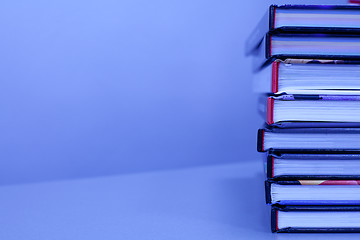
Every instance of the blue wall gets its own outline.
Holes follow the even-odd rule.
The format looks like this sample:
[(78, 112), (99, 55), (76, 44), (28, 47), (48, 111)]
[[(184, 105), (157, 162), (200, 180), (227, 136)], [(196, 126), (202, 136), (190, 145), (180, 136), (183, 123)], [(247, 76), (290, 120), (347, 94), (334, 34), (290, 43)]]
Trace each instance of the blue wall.
[(0, 9), (1, 49), (0, 54), (0, 127), (0, 184), (4, 184), (125, 173), (242, 161), (254, 161), (260, 157), (256, 152), (256, 131), (261, 122), (256, 109), (256, 98), (251, 92), (251, 63), (244, 56), (244, 41), (264, 13), (270, 1), (260, 1), (156, 0), (152, 1), (136, 0), (97, 0), (89, 1), (77, 0), (30, 1), (5, 1)]

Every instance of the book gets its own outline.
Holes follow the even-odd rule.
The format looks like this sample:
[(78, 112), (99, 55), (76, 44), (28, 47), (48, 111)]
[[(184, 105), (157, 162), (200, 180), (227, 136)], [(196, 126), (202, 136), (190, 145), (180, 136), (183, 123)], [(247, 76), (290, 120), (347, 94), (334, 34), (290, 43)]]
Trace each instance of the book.
[(280, 95), (281, 94), (304, 94), (347, 95), (360, 95), (360, 83), (359, 79), (360, 73), (360, 62), (343, 60), (309, 59), (287, 59), (283, 61), (276, 61), (255, 74), (253, 84), (253, 88), (254, 92), (260, 93)]
[(356, 205), (360, 204), (360, 180), (330, 180), (326, 179), (324, 180), (304, 180), (274, 181), (268, 179), (265, 183), (266, 199), (266, 203), (270, 204), (274, 204), (276, 203), (284, 205)]
[(272, 232), (285, 233), (293, 233), (297, 232), (301, 233), (333, 233), (360, 232), (360, 206), (355, 205), (345, 206), (295, 206), (273, 205), (271, 208), (271, 228)]
[(330, 95), (303, 95), (295, 94), (293, 95), (285, 95), (268, 97), (267, 102), (267, 124), (282, 127), (304, 127), (309, 126), (314, 127), (318, 126), (329, 127), (337, 127), (341, 122), (341, 126), (354, 127), (360, 127), (360, 96)]
[(325, 151), (338, 152), (344, 152), (353, 150), (355, 151), (360, 149), (360, 128), (283, 128), (285, 129), (279, 128), (268, 127), (263, 129), (258, 129), (258, 139), (257, 150), (260, 152), (264, 152), (272, 149), (281, 151), (294, 150), (302, 152), (306, 152), (321, 153)]
[(319, 59), (360, 61), (360, 35), (344, 35), (316, 34), (312, 33), (302, 34), (295, 33), (277, 34), (268, 32), (264, 37), (259, 47), (250, 52), (254, 56), (253, 60), (254, 72), (259, 71), (266, 66), (276, 60), (297, 59)]
[(356, 33), (360, 33), (360, 7), (352, 5), (275, 5), (271, 5), (246, 42), (247, 55), (249, 54), (258, 47), (264, 35), (269, 32), (272, 33), (336, 33), (341, 34)]
[(323, 152), (322, 154), (290, 152), (286, 152), (268, 151), (266, 159), (266, 174), (268, 179), (279, 180), (295, 180), (299, 179), (308, 180), (310, 179), (315, 180), (327, 179), (336, 180), (342, 180), (347, 179), (354, 180), (360, 180), (360, 151), (350, 152), (345, 153)]
[(310, 5), (272, 5), (246, 42), (246, 54), (252, 56), (256, 80), (254, 82), (255, 92), (262, 93), (259, 97), (259, 112), (264, 116), (266, 126), (258, 131), (257, 151), (265, 153), (265, 191), (266, 203), (272, 206), (272, 232), (360, 232), (360, 73), (360, 6)]

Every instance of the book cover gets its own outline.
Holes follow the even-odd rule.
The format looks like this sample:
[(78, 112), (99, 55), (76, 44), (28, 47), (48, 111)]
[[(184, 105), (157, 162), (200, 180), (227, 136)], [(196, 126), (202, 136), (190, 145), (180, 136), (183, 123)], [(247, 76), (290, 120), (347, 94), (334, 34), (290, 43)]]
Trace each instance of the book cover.
[(360, 149), (360, 142), (355, 140), (360, 138), (360, 128), (322, 128), (324, 127), (316, 128), (279, 128), (268, 126), (265, 128), (258, 130), (257, 143), (257, 150), (260, 152), (265, 152), (269, 150), (274, 150), (282, 152), (295, 151), (305, 153), (341, 152), (356, 151)]
[[(360, 96), (340, 95), (320, 95), (288, 94), (268, 97), (267, 102), (267, 116), (266, 121), (268, 125), (281, 128), (318, 127), (354, 127), (352, 128), (360, 127), (360, 117), (358, 120), (355, 113), (360, 111)], [(288, 107), (278, 106), (280, 105), (285, 105)], [(284, 116), (284, 111), (286, 112)]]
[[(351, 151), (344, 153), (328, 152), (324, 151), (322, 154), (291, 152), (282, 152), (270, 150), (267, 154), (266, 161), (266, 175), (269, 180), (296, 180), (300, 179), (305, 180), (318, 180), (322, 181), (323, 179), (332, 180), (360, 180), (360, 168), (358, 167), (360, 164), (360, 151)], [(284, 167), (285, 163), (283, 162), (289, 162), (291, 167), (286, 173), (279, 171), (277, 168)], [(312, 171), (304, 170), (300, 174), (301, 168), (307, 169), (306, 167), (314, 169)], [(280, 165), (276, 166), (274, 162), (281, 161)], [(292, 169), (294, 173), (289, 173)]]
[[(360, 189), (360, 180), (351, 179), (343, 180), (332, 180), (328, 179), (316, 180), (280, 180), (276, 181), (269, 179), (265, 181), (265, 199), (267, 204), (294, 205), (360, 205), (360, 198), (352, 198), (355, 196), (345, 197), (345, 191), (342, 190), (349, 186), (351, 187), (346, 190), (346, 194), (357, 194)], [(280, 192), (276, 192), (276, 190), (280, 186), (284, 186), (287, 192), (287, 196), (291, 195), (291, 199), (285, 198), (287, 197), (282, 198), (283, 195), (279, 196)], [(294, 190), (290, 192), (290, 189), (286, 186), (296, 186), (300, 186), (295, 188), (291, 187)], [(307, 191), (309, 188), (305, 186), (315, 186), (311, 188), (315, 191)], [(297, 199), (293, 197), (295, 193), (300, 194)], [(326, 186), (320, 188), (317, 186)], [(341, 190), (341, 193), (339, 192), (336, 191)], [(312, 197), (316, 194), (315, 198)], [(275, 187), (275, 191), (274, 193), (274, 188)], [(331, 198), (329, 197), (331, 194)]]
[[(271, 231), (279, 233), (355, 233), (360, 232), (360, 228), (358, 223), (360, 219), (360, 206), (355, 205), (341, 206), (305, 206), (301, 205), (295, 206), (287, 206), (275, 204), (271, 206)], [(286, 217), (287, 213), (289, 213), (290, 217)], [(286, 221), (287, 218), (291, 221)], [(347, 216), (347, 218), (343, 217)]]
[[(249, 55), (260, 45), (262, 40), (267, 33), (277, 34), (278, 33), (306, 33), (355, 34), (360, 33), (358, 12), (360, 11), (360, 6), (352, 5), (275, 5), (271, 5), (255, 28), (246, 42), (246, 54)], [(339, 14), (348, 15), (347, 17), (348, 21), (352, 20), (353, 24), (342, 24), (335, 16)], [(321, 20), (321, 16), (324, 16), (326, 22), (322, 25), (319, 25), (319, 20)], [(279, 23), (279, 16), (288, 21), (283, 24)], [(290, 21), (297, 18), (297, 21)]]

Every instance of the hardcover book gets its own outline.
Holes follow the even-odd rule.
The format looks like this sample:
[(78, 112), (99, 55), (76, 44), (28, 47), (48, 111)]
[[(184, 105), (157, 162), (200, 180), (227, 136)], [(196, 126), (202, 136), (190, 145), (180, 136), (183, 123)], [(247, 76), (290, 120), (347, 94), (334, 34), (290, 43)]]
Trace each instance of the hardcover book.
[(259, 110), (266, 120), (266, 128), (258, 130), (257, 151), (264, 152), (266, 177), (265, 186), (266, 203), (271, 204), (272, 214), (272, 232), (360, 232), (360, 52), (360, 6), (348, 5), (343, 6), (333, 5), (272, 5), (259, 24), (247, 40), (245, 53), (252, 56), (256, 80), (254, 82), (255, 92), (263, 93), (259, 96)]
[(345, 35), (315, 34), (311, 33), (303, 34), (281, 34), (267, 33), (258, 48), (254, 49), (251, 54), (254, 55), (253, 61), (254, 71), (258, 71), (276, 60), (297, 59), (319, 59), (342, 60), (360, 61), (360, 35)]
[(291, 5), (271, 5), (266, 13), (247, 40), (246, 46), (248, 55), (250, 53), (259, 46), (262, 39), (266, 33), (326, 33), (349, 34), (360, 33), (360, 7), (352, 5)]
[(271, 211), (271, 228), (272, 232), (285, 233), (293, 233), (297, 232), (302, 233), (343, 233), (360, 232), (360, 206), (355, 205), (343, 206), (305, 206), (301, 205), (297, 206), (293, 206), (273, 205)]
[(355, 61), (337, 60), (302, 59), (301, 59), (287, 59), (284, 61), (276, 61), (262, 70), (256, 73), (254, 77), (253, 86), (254, 91), (258, 93), (275, 94), (275, 95), (286, 94), (313, 94), (336, 95), (360, 95), (360, 63)]
[(274, 204), (276, 203), (284, 205), (356, 205), (360, 204), (360, 180), (354, 180), (304, 180), (278, 181), (268, 180), (265, 182), (266, 196), (266, 202), (269, 204)]
[(360, 180), (360, 151), (343, 153), (324, 152), (321, 154), (317, 154), (293, 152), (283, 152), (269, 151), (267, 154), (266, 172), (268, 179), (281, 180), (295, 180), (299, 179), (308, 180), (322, 180), (320, 179), (342, 180), (346, 179), (351, 180)]
[(258, 134), (258, 144), (257, 148), (259, 152), (264, 152), (271, 149), (281, 151), (287, 151), (291, 150), (301, 152), (310, 152), (314, 153), (331, 152), (337, 152), (356, 151), (360, 149), (360, 128), (283, 128), (273, 128), (269, 128), (259, 129)]
[(279, 127), (308, 127), (306, 126), (315, 127), (317, 126), (322, 127), (341, 127), (345, 126), (350, 127), (360, 127), (360, 96), (328, 95), (298, 95), (285, 95), (269, 97), (267, 101), (267, 124)]

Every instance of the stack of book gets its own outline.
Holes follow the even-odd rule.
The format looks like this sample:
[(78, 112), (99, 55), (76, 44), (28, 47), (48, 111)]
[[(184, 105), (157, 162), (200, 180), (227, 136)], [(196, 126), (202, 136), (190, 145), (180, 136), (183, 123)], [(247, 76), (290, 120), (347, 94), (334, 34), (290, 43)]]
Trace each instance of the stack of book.
[(266, 120), (266, 126), (258, 131), (258, 152), (266, 152), (266, 201), (272, 208), (271, 224), (273, 232), (360, 232), (360, 7), (352, 5), (341, 6), (315, 5), (291, 5), (277, 6), (273, 5), (247, 41), (247, 52), (254, 56), (255, 84), (256, 91), (263, 93), (261, 103), (264, 109), (263, 113)]

